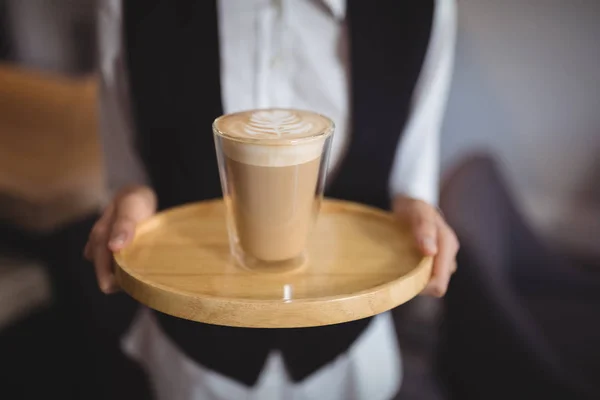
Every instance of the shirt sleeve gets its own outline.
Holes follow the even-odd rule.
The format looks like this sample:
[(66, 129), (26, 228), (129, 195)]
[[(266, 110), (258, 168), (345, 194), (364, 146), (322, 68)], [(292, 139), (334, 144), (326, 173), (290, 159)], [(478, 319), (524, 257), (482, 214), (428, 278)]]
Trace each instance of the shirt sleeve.
[(122, 31), (122, 14), (121, 0), (99, 1), (98, 10), (99, 76), (98, 104), (99, 108), (99, 128), (106, 183), (112, 194), (124, 186), (134, 184), (148, 184), (148, 179), (144, 166), (136, 149), (134, 131), (130, 106), (123, 40)]
[(456, 35), (456, 0), (436, 0), (431, 39), (413, 99), (413, 108), (398, 145), (390, 177), (390, 191), (393, 196), (404, 195), (437, 205), (439, 196), (440, 134), (453, 70)]

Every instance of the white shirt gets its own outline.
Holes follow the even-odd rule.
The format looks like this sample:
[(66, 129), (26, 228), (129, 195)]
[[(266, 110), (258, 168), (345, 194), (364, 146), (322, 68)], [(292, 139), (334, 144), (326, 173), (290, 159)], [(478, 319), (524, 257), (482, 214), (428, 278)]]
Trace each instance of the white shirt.
[[(223, 107), (226, 113), (252, 108), (273, 106), (312, 109), (329, 116), (336, 123), (331, 162), (333, 169), (342, 158), (348, 140), (349, 104), (349, 66), (345, 55), (348, 41), (345, 23), (345, 0), (220, 0), (218, 4)], [(389, 399), (398, 391), (401, 378), (401, 364), (392, 321), (388, 312), (380, 315), (346, 353), (299, 384), (291, 384), (279, 354), (272, 353), (256, 387), (250, 389), (192, 362), (162, 332), (149, 312), (142, 310), (123, 342), (126, 352), (141, 362), (149, 372), (160, 399), (181, 400), (204, 399)], [(452, 71), (456, 30), (456, 0), (437, 0), (430, 45), (414, 96), (412, 112), (398, 146), (390, 180), (390, 195), (403, 194), (437, 204), (440, 130)], [(100, 105), (101, 131), (109, 187), (114, 190), (128, 183), (144, 183), (148, 181), (139, 158), (134, 149), (125, 60), (123, 53), (120, 0), (100, 1), (99, 22), (101, 85)]]

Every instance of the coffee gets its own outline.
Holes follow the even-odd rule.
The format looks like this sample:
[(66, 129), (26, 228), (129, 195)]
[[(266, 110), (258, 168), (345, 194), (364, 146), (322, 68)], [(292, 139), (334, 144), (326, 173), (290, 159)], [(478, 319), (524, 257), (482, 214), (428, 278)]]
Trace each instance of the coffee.
[(302, 253), (316, 212), (315, 199), (320, 158), (295, 166), (272, 167), (256, 166), (237, 162), (231, 159), (226, 160), (230, 183), (235, 194), (230, 199), (240, 245), (244, 250), (259, 260), (270, 261), (280, 261), (296, 257)]
[(302, 257), (304, 249), (319, 208), (333, 124), (329, 119), (318, 114), (305, 111), (273, 109), (243, 112), (224, 116), (216, 120), (214, 125), (220, 161), (224, 195), (230, 217), (230, 228), (233, 232), (234, 240), (245, 256), (260, 262), (277, 263)]

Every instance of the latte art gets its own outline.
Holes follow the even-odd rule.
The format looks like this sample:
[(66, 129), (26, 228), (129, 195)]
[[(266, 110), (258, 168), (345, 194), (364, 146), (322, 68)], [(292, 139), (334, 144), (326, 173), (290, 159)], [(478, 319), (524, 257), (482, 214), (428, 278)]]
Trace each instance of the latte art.
[(293, 109), (270, 108), (272, 109), (258, 109), (239, 112), (222, 116), (215, 121), (214, 127), (224, 136), (233, 138), (258, 140), (273, 143), (283, 143), (289, 140), (299, 140), (323, 135), (328, 136), (333, 130), (333, 121), (317, 113), (309, 111)]
[(252, 136), (261, 135), (274, 135), (278, 137), (286, 135), (301, 135), (309, 133), (313, 127), (312, 123), (303, 119), (296, 113), (286, 110), (266, 110), (252, 113), (244, 129), (245, 133)]

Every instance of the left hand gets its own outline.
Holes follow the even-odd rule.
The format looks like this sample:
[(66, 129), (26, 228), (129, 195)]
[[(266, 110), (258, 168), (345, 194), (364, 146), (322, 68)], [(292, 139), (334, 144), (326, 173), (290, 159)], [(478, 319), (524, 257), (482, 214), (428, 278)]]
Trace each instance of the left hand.
[(394, 201), (393, 209), (396, 216), (410, 225), (418, 246), (425, 256), (434, 256), (434, 260), (432, 273), (429, 283), (421, 294), (437, 297), (443, 297), (447, 290), (451, 276), (456, 270), (456, 256), (459, 249), (459, 242), (455, 233), (447, 224), (438, 210), (433, 206), (423, 201), (402, 196), (398, 196)]

